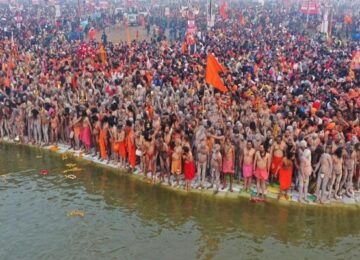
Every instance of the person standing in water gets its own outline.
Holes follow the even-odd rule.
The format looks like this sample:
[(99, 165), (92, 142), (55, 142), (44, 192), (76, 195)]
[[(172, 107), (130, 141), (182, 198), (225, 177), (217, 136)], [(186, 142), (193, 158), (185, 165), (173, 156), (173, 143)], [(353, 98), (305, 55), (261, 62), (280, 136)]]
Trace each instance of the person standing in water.
[(258, 151), (256, 152), (254, 161), (254, 165), (253, 169), (255, 169), (255, 174), (257, 181), (257, 197), (261, 198), (265, 198), (266, 192), (266, 181), (268, 180), (270, 169), (270, 157), (269, 153), (267, 153), (263, 144), (261, 144)]

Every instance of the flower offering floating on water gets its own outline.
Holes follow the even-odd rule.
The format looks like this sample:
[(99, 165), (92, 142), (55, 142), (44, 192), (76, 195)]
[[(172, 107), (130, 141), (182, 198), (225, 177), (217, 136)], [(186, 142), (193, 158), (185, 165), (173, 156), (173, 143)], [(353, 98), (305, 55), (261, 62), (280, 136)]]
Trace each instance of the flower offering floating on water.
[(67, 175), (65, 175), (65, 178), (73, 180), (77, 178), (75, 175), (71, 174)]
[(49, 174), (49, 171), (46, 169), (42, 169), (40, 172), (40, 174), (45, 176)]
[(79, 217), (83, 218), (85, 216), (85, 212), (76, 210), (71, 210), (73, 211), (69, 211), (67, 214), (68, 217)]
[(63, 171), (63, 173), (75, 172), (79, 172), (83, 170), (82, 169), (77, 167), (73, 167), (75, 168), (68, 169)]
[(64, 152), (62, 155), (62, 160), (67, 160), (73, 157), (73, 153), (69, 152)]
[(59, 150), (58, 146), (53, 146), (49, 149), (54, 152), (55, 152)]

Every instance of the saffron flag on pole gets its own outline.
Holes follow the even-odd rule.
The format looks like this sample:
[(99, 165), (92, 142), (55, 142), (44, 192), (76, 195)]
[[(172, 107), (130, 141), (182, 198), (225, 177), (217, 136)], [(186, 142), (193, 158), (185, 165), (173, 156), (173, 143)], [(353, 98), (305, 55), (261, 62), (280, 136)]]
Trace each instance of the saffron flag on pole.
[(360, 50), (358, 50), (353, 54), (353, 58), (351, 64), (351, 69), (354, 70), (360, 70)]
[(224, 3), (220, 6), (219, 12), (222, 18), (226, 20), (227, 18), (228, 20), (227, 12), (226, 14), (227, 5), (228, 4)]
[(245, 18), (242, 12), (240, 12), (239, 20), (240, 24), (240, 25), (245, 26), (246, 22)]
[(217, 60), (211, 53), (208, 53), (207, 61), (206, 74), (205, 78), (207, 83), (211, 85), (215, 88), (223, 92), (227, 92), (228, 90), (225, 86), (220, 76), (219, 77), (219, 72), (226, 72), (226, 70)]

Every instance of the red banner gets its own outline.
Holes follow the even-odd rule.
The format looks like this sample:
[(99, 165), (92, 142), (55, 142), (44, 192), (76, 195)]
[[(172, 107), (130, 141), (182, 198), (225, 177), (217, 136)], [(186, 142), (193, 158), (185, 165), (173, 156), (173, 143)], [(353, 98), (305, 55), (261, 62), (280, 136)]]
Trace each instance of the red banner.
[(304, 14), (319, 14), (320, 12), (320, 4), (318, 0), (303, 0), (301, 5), (300, 12)]

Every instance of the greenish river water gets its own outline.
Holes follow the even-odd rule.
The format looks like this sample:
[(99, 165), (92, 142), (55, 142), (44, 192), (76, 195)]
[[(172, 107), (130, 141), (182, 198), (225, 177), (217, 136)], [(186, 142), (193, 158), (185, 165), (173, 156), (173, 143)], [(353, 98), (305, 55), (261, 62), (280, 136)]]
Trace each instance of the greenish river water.
[[(59, 155), (38, 149), (12, 145), (0, 144), (0, 259), (192, 259), (360, 259), (360, 210), (340, 207), (320, 207), (283, 205), (276, 203), (254, 204), (245, 199), (229, 200), (194, 194), (183, 194), (156, 186), (152, 186), (130, 177), (105, 168), (97, 167), (90, 163), (77, 163), (84, 171), (76, 174), (78, 178), (74, 180), (65, 179), (63, 172), (70, 161), (63, 161)], [(85, 212), (85, 218), (66, 216), (70, 210), (80, 210)], [(49, 176), (38, 174), (43, 169), (49, 169)]]

